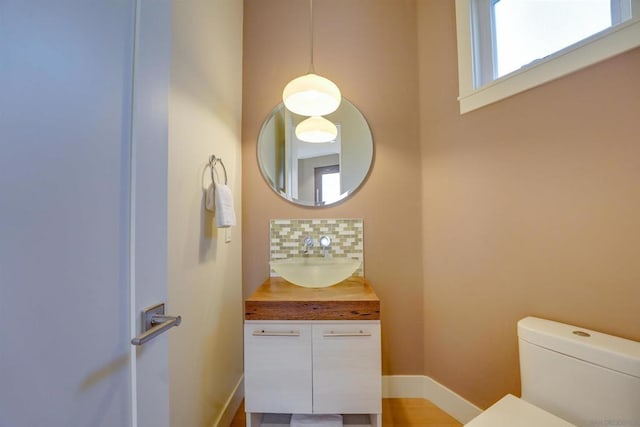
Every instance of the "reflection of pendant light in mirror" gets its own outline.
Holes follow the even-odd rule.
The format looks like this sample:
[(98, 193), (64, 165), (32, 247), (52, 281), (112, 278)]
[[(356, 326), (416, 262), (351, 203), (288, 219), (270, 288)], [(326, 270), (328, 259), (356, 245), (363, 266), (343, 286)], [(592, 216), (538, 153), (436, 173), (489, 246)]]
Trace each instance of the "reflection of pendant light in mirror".
[(339, 88), (330, 80), (315, 74), (313, 59), (313, 0), (309, 0), (310, 5), (310, 69), (309, 73), (294, 79), (287, 84), (283, 91), (283, 101), (287, 109), (297, 114), (308, 116), (321, 116), (335, 111), (341, 103), (341, 94)]
[(313, 143), (323, 143), (335, 141), (337, 134), (337, 128), (335, 124), (325, 118), (317, 116), (313, 116), (299, 123), (296, 127), (295, 130), (296, 137), (301, 141)]

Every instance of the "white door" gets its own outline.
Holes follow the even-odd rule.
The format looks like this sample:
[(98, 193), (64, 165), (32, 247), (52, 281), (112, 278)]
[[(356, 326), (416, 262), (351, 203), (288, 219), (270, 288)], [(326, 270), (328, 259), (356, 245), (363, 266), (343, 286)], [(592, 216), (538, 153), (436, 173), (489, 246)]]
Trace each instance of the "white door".
[(166, 334), (141, 347), (130, 346), (140, 308), (166, 299), (166, 108), (169, 64), (170, 8), (169, 0), (98, 0), (0, 0), (0, 427), (63, 426), (168, 426), (168, 387)]

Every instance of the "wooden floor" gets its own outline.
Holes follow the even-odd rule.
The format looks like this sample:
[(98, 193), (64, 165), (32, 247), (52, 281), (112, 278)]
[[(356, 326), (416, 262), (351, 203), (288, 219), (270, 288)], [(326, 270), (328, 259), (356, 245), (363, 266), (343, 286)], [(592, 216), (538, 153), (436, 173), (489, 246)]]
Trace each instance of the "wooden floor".
[[(424, 427), (461, 427), (461, 424), (427, 400), (414, 398), (405, 398), (401, 399), (383, 399), (383, 427), (390, 427), (409, 426)], [(231, 427), (245, 427), (245, 421), (244, 404), (242, 404), (231, 423)]]

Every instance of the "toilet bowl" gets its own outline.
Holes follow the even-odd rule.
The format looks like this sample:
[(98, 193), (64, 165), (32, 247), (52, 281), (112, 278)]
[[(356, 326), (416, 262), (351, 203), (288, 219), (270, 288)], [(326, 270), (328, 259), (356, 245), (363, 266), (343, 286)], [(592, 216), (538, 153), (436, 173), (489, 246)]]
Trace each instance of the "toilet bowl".
[(508, 394), (465, 426), (471, 427), (542, 427), (599, 426), (640, 427), (640, 343), (573, 326), (534, 317), (528, 317), (518, 322), (518, 336), (522, 390), (522, 399)]
[(501, 427), (505, 426), (530, 427), (575, 427), (575, 425), (510, 394), (508, 394), (488, 409), (465, 426), (470, 427)]

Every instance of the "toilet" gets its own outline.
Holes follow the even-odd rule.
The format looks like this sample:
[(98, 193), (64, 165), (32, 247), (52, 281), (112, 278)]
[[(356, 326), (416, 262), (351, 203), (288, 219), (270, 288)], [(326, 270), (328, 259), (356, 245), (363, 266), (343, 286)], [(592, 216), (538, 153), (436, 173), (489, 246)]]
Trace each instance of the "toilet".
[(469, 427), (567, 427), (573, 426), (596, 427), (614, 426), (619, 427), (640, 427), (640, 343), (577, 327), (534, 317), (528, 317), (519, 321), (517, 326), (519, 347), (522, 399), (509, 394), (465, 425)]

